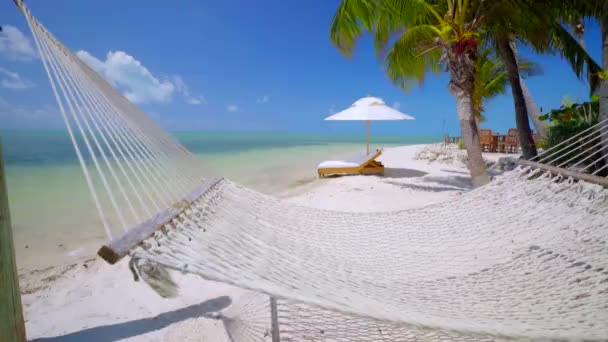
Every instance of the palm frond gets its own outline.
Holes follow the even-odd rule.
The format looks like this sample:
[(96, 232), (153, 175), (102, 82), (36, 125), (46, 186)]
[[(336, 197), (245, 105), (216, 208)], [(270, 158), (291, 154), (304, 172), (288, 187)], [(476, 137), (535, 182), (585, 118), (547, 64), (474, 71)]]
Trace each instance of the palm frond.
[[(474, 107), (478, 116), (484, 111), (484, 103), (489, 100), (498, 96), (506, 94), (507, 89), (509, 85), (508, 73), (502, 59), (495, 55), (491, 48), (487, 47), (481, 51), (475, 64), (476, 76), (474, 85), (473, 98)], [(541, 71), (540, 67), (535, 63), (522, 58), (518, 58), (518, 63), (521, 77), (526, 77), (539, 74)]]
[(497, 58), (492, 53), (491, 49), (487, 48), (480, 53), (475, 65), (476, 74), (472, 98), (474, 107), (476, 114), (479, 118), (484, 110), (484, 102), (501, 94), (505, 94), (508, 83), (507, 73), (501, 60)]
[(543, 72), (541, 67), (539, 64), (520, 56), (518, 56), (517, 61), (519, 69), (520, 77), (525, 78), (535, 76), (542, 75)]
[(337, 48), (347, 56), (351, 55), (358, 39), (366, 32), (373, 34), (376, 51), (379, 56), (383, 56), (387, 46), (394, 38), (402, 33), (405, 28), (417, 25), (440, 21), (441, 17), (437, 11), (439, 7), (424, 0), (343, 0), (340, 4), (334, 16), (330, 31), (330, 39)]
[(438, 72), (441, 70), (441, 59), (442, 55), (441, 44), (441, 32), (436, 26), (430, 25), (418, 25), (410, 28), (400, 36), (390, 50), (384, 62), (385, 68), (390, 79), (397, 85), (407, 91), (415, 80), (419, 85), (423, 83), (427, 71)]
[(379, 4), (377, 0), (343, 0), (340, 4), (334, 16), (330, 31), (330, 39), (335, 46), (345, 55), (350, 56), (358, 38), (366, 31), (371, 32), (377, 20), (377, 16), (379, 12)]
[(586, 78), (589, 82), (591, 93), (595, 92), (598, 88), (600, 79), (599, 78), (602, 69), (599, 65), (587, 52), (580, 44), (576, 38), (572, 36), (564, 26), (557, 22), (553, 25), (552, 32), (552, 44), (567, 61), (578, 78)]

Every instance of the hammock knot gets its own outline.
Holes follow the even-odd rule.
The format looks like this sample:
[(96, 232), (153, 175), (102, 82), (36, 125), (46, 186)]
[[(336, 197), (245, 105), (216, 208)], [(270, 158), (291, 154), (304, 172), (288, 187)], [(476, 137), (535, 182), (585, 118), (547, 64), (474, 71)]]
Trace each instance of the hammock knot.
[(173, 298), (178, 296), (178, 285), (175, 283), (167, 269), (159, 264), (147, 259), (132, 257), (129, 262), (129, 267), (133, 275), (135, 281), (139, 281), (140, 278), (146, 283), (163, 298)]

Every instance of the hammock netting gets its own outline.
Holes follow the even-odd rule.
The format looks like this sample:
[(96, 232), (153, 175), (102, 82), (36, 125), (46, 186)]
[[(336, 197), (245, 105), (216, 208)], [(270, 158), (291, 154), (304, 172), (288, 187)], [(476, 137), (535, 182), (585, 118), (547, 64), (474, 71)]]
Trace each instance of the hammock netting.
[[(252, 292), (236, 301), (221, 317), (232, 341), (268, 341), (271, 337), (269, 296), (278, 298), (277, 315), (281, 341), (454, 341), (514, 339), (608, 339), (608, 192), (604, 187), (533, 167), (521, 167), (484, 186), (450, 201), (415, 209), (381, 213), (351, 213), (327, 211), (296, 205), (254, 191), (222, 178), (191, 201), (183, 199), (204, 182), (202, 163), (56, 39), (18, 2), (29, 24), (104, 227), (110, 240), (124, 231), (153, 219), (169, 208), (179, 213), (160, 225), (159, 229), (130, 251), (132, 266), (142, 274), (149, 265), (196, 274), (206, 279), (231, 284)], [(600, 124), (540, 156), (536, 161), (566, 169), (584, 171), (598, 178), (607, 169), (602, 150), (606, 146)]]

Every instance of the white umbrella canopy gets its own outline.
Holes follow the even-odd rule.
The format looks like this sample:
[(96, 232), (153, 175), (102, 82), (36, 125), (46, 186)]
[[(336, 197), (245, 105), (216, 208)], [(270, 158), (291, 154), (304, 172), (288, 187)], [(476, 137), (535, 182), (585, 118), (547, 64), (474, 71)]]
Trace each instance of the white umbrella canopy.
[(386, 105), (382, 99), (375, 97), (368, 96), (360, 99), (357, 101), (350, 107), (342, 111), (325, 118), (325, 120), (331, 120), (366, 121), (367, 131), (367, 152), (369, 155), (370, 127), (371, 121), (400, 120), (415, 120), (414, 117), (402, 113), (395, 109)]

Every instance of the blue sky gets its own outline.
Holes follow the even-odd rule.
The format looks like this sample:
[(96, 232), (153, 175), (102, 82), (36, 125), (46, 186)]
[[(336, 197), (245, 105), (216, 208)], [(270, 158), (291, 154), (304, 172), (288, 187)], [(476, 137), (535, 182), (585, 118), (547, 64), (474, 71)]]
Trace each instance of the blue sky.
[[(369, 38), (362, 39), (351, 61), (342, 55), (329, 42), (329, 25), (340, 0), (296, 1), (269, 0), (183, 1), (97, 1), (40, 0), (28, 2), (34, 15), (64, 43), (108, 78), (126, 95), (170, 130), (245, 130), (328, 133), (352, 133), (365, 131), (363, 123), (323, 122), (330, 113), (347, 107), (360, 97), (370, 94), (383, 98), (389, 105), (398, 104), (401, 111), (416, 117), (416, 121), (380, 123), (373, 124), (374, 133), (392, 135), (443, 135), (446, 131), (456, 136), (459, 132), (454, 100), (447, 90), (448, 74), (430, 75), (422, 86), (405, 93), (390, 83), (376, 58)], [(31, 35), (23, 17), (11, 3), (4, 1), (0, 11), (0, 23), (6, 29), (0, 36), (0, 128), (39, 129), (63, 128), (44, 70), (32, 47)], [(520, 53), (541, 65), (544, 74), (527, 79), (527, 84), (535, 100), (544, 110), (559, 106), (564, 94), (581, 101), (588, 98), (588, 89), (584, 82), (578, 80), (559, 56), (539, 56), (524, 47)], [(504, 132), (515, 125), (512, 97), (508, 94), (486, 103), (487, 127)], [(586, 38), (589, 51), (599, 62), (600, 46), (599, 31), (595, 23), (589, 23)]]

